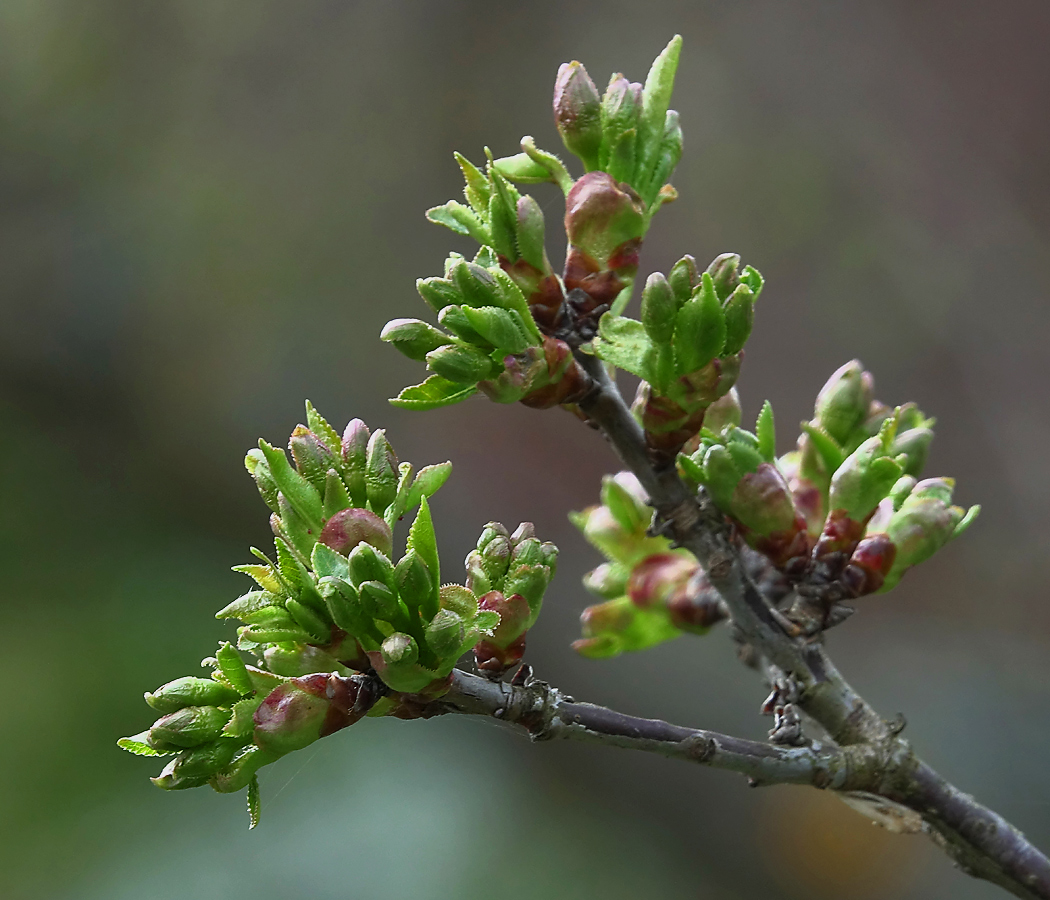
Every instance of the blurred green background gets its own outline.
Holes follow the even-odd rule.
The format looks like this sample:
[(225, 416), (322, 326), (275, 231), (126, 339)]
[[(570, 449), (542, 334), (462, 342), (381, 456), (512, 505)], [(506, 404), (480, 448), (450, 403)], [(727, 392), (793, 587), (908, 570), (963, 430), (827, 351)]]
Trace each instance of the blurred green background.
[[(3, 715), (0, 745), (0, 895), (9, 898), (416, 898), (497, 895), (508, 898), (996, 898), (995, 889), (963, 878), (925, 839), (887, 836), (829, 796), (788, 787), (750, 791), (740, 779), (655, 758), (584, 746), (533, 746), (487, 721), (368, 721), (264, 772), (262, 826), (249, 835), (241, 796), (159, 792), (146, 779), (158, 765), (120, 753), (113, 741), (150, 723), (141, 692), (191, 670), (231, 630), (211, 614), (247, 587), (229, 568), (268, 539), (267, 514), (241, 462), (259, 434), (278, 442), (300, 420), (305, 396), (336, 424), (356, 415), (388, 430), (402, 460), (455, 462), (454, 478), (436, 501), (440, 540), (451, 571), (487, 520), (530, 521), (563, 548), (562, 564), (527, 654), (541, 676), (578, 696), (637, 713), (761, 738), (761, 683), (736, 663), (724, 632), (599, 664), (569, 650), (586, 599), (578, 578), (596, 560), (564, 515), (595, 500), (600, 475), (616, 466), (604, 443), (566, 414), (473, 402), (442, 412), (407, 414), (384, 403), (420, 372), (376, 337), (387, 318), (423, 313), (413, 279), (438, 272), (447, 249), (470, 246), (424, 221), (422, 211), (459, 193), (452, 152), (511, 154), (525, 132), (558, 149), (548, 102), (558, 63), (578, 57), (601, 85), (613, 69), (636, 80), (675, 31), (686, 39), (674, 104), (682, 113), (687, 151), (674, 181), (682, 197), (658, 216), (643, 256), (642, 276), (689, 252), (702, 259), (735, 249), (768, 278), (740, 386), (750, 416), (768, 396), (777, 410), (783, 453), (828, 373), (854, 355), (873, 369), (884, 401), (916, 400), (940, 421), (928, 471), (957, 476), (959, 502), (985, 505), (975, 529), (829, 636), (839, 667), (884, 714), (905, 713), (914, 745), (933, 764), (1050, 848), (1050, 607), (1047, 603), (1050, 285), (1050, 8), (1043, 0), (818, 2), (475, 3), (461, 2), (2, 0), (0, 23), (0, 522)], [(561, 212), (557, 190), (536, 190), (553, 230)]]

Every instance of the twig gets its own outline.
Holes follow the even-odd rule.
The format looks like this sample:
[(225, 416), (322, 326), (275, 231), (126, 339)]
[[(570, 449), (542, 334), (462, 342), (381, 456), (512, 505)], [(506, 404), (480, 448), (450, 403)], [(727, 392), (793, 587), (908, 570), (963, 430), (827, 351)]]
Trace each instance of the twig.
[(592, 392), (579, 403), (581, 411), (604, 433), (625, 465), (635, 474), (649, 495), (665, 534), (693, 553), (724, 600), (741, 635), (776, 667), (793, 677), (801, 689), (798, 705), (838, 743), (842, 752), (865, 747), (880, 764), (873, 788), (858, 788), (906, 806), (922, 816), (926, 829), (965, 872), (995, 883), (1019, 897), (1050, 900), (1050, 861), (1007, 821), (949, 784), (915, 755), (910, 746), (842, 677), (820, 645), (792, 637), (784, 631), (765, 599), (745, 572), (738, 549), (732, 541), (724, 518), (705, 496), (694, 497), (680, 479), (673, 465), (658, 465), (650, 458), (642, 431), (599, 359), (577, 351), (577, 359), (593, 381)]

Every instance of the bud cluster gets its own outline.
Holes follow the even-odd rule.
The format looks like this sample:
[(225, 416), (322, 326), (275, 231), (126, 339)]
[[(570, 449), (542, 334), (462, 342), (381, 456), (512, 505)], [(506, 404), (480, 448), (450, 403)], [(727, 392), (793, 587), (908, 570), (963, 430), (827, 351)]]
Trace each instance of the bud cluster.
[(951, 505), (952, 479), (938, 478), (917, 482), (933, 435), (931, 422), (912, 403), (892, 410), (873, 398), (873, 378), (856, 360), (837, 370), (818, 396), (814, 420), (804, 424), (798, 450), (776, 459), (773, 413), (767, 401), (752, 433), (727, 423), (718, 432), (703, 428), (695, 451), (678, 456), (682, 474), (705, 487), (716, 505), (734, 522), (742, 538), (785, 575), (805, 600), (796, 610), (800, 616), (815, 608), (821, 612), (816, 627), (826, 627), (830, 608), (839, 601), (893, 588), (907, 569), (922, 561), (970, 525), (980, 508), (967, 511)]
[(525, 647), (526, 633), (538, 617), (546, 589), (555, 572), (558, 550), (554, 544), (537, 540), (533, 523), (522, 523), (512, 534), (500, 523), (490, 522), (481, 533), (476, 548), (465, 558), (466, 588), (475, 595), (480, 609), (499, 613), (499, 622), (492, 634), (473, 647), (477, 670), (497, 678), (521, 660)]
[(731, 390), (739, 372), (743, 347), (751, 333), (755, 302), (763, 287), (763, 277), (750, 265), (740, 269), (740, 256), (727, 253), (717, 257), (703, 273), (699, 272), (694, 258), (687, 255), (674, 265), (669, 276), (653, 272), (642, 293), (641, 321), (613, 315), (603, 316), (593, 350), (602, 359), (642, 378), (633, 409), (642, 424), (651, 450), (669, 459), (700, 431), (707, 409)]
[[(524, 522), (512, 536), (500, 525), (490, 522), (467, 562), (469, 585), (441, 584), (437, 544), (427, 500), (449, 477), (450, 463), (420, 469), (398, 461), (382, 430), (372, 433), (360, 419), (351, 421), (342, 437), (308, 404), (308, 426), (297, 426), (288, 442), (292, 458), (263, 440), (245, 462), (272, 514), (276, 561), (253, 549), (260, 562), (234, 569), (252, 577), (258, 586), (219, 611), (216, 618), (241, 620), (236, 648), (226, 643), (208, 664), (214, 667), (212, 678), (182, 677), (147, 695), (148, 704), (163, 715), (146, 733), (120, 741), (125, 750), (146, 755), (178, 754), (154, 782), (167, 790), (210, 784), (218, 791), (233, 791), (253, 784), (257, 768), (352, 723), (365, 715), (398, 714), (400, 694), (441, 695), (457, 661), (473, 647), (481, 670), (500, 676), (506, 666), (494, 666), (491, 660), (520, 661), (525, 631), (535, 621), (554, 568), (558, 549), (535, 538), (533, 526)], [(418, 507), (401, 559), (394, 556), (393, 527), (405, 513)], [(238, 651), (254, 654), (257, 665), (246, 666)]]
[(651, 514), (643, 488), (630, 472), (604, 477), (600, 504), (569, 516), (586, 537), (608, 560), (584, 577), (585, 587), (605, 601), (586, 608), (581, 617), (583, 637), (572, 645), (580, 654), (593, 658), (609, 657), (627, 651), (646, 649), (687, 632), (702, 634), (724, 617), (721, 602), (693, 555), (683, 549), (672, 549), (667, 538), (647, 534)]
[(587, 380), (566, 343), (541, 333), (519, 286), (499, 265), (491, 248), (483, 247), (472, 263), (453, 252), (446, 262), (444, 276), (418, 280), (418, 291), (431, 306), (445, 332), (417, 319), (396, 319), (387, 323), (380, 337), (414, 360), (425, 361), (433, 374), (421, 384), (406, 388), (391, 402), (396, 406), (414, 409), (431, 409), (459, 402), (480, 391), (499, 403), (521, 402), (539, 408), (577, 401), (587, 387)]

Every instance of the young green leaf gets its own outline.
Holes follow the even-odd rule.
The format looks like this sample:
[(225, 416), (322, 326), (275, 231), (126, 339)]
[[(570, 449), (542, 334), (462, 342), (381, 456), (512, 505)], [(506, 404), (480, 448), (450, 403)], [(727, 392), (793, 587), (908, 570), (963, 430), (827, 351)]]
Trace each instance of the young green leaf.
[(766, 461), (772, 463), (775, 457), (775, 430), (773, 410), (770, 402), (766, 399), (761, 410), (756, 423), (756, 435), (758, 442), (758, 451)]
[(593, 341), (594, 352), (602, 360), (647, 380), (651, 378), (654, 349), (653, 344), (641, 322), (625, 317), (616, 316), (609, 313), (602, 317), (599, 323), (599, 334)]
[(477, 384), (462, 384), (452, 382), (438, 375), (432, 375), (420, 384), (404, 388), (397, 397), (389, 400), (390, 404), (396, 407), (417, 410), (429, 410), (451, 405), (461, 402), (477, 392)]

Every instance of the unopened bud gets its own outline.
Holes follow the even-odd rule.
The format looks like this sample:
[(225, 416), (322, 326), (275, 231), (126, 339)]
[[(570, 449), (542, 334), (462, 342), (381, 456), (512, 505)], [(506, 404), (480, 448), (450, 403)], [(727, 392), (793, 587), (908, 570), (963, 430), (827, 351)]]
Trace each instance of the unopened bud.
[(389, 321), (384, 327), (380, 335), (381, 340), (390, 343), (406, 356), (413, 360), (422, 361), (430, 351), (451, 342), (447, 336), (427, 323), (417, 319), (400, 318)]
[(368, 544), (386, 555), (392, 553), (392, 531), (384, 520), (369, 510), (357, 508), (348, 508), (335, 513), (327, 522), (320, 533), (319, 542), (346, 556), (361, 543)]
[(172, 713), (189, 706), (198, 707), (228, 706), (240, 699), (240, 693), (232, 688), (214, 680), (190, 676), (186, 676), (172, 681), (145, 695), (145, 700), (150, 707), (161, 713)]
[(719, 301), (724, 303), (735, 290), (740, 282), (739, 273), (740, 255), (733, 253), (723, 253), (716, 257), (708, 267), (707, 272), (711, 277)]
[(184, 708), (159, 718), (149, 730), (150, 743), (185, 748), (191, 748), (218, 738), (231, 715), (230, 710), (211, 706), (193, 706)]
[(673, 265), (668, 277), (668, 281), (672, 289), (677, 305), (680, 306), (690, 298), (695, 290), (700, 284), (700, 275), (694, 256), (686, 255)]
[(626, 591), (629, 570), (621, 564), (615, 563), (603, 563), (584, 575), (583, 580), (584, 587), (590, 592), (606, 599), (612, 599), (623, 595)]
[(369, 429), (363, 421), (355, 418), (347, 425), (342, 438), (342, 455), (347, 468), (348, 478), (347, 484), (354, 506), (363, 507), (367, 501), (367, 491), (365, 481), (365, 473), (367, 465), (367, 449), (370, 436)]
[(601, 117), (601, 101), (595, 85), (582, 64), (574, 61), (560, 66), (555, 84), (553, 105), (556, 125), (566, 148), (582, 160), (587, 170), (598, 168), (598, 156), (602, 138)]
[(818, 393), (815, 409), (815, 417), (820, 426), (840, 444), (845, 444), (851, 433), (866, 417), (872, 401), (873, 379), (858, 360), (853, 360), (837, 369)]
[(627, 242), (639, 239), (645, 234), (645, 212), (637, 197), (625, 192), (608, 173), (596, 171), (585, 175), (575, 183), (566, 200), (565, 227), (571, 243), (594, 260), (602, 268), (617, 249)]
[(669, 343), (673, 336), (678, 305), (670, 284), (662, 273), (656, 272), (650, 275), (642, 292), (641, 309), (641, 321), (650, 338), (656, 343)]
[(678, 554), (664, 553), (649, 556), (635, 566), (627, 583), (627, 594), (636, 606), (644, 608), (666, 604), (669, 599), (690, 580), (699, 567), (695, 560)]
[(457, 653), (465, 638), (465, 630), (462, 618), (450, 609), (445, 608), (439, 611), (427, 626), (425, 632), (427, 645), (439, 659), (446, 659), (452, 655)]
[(450, 381), (461, 384), (476, 383), (496, 375), (496, 366), (489, 357), (472, 346), (462, 345), (446, 345), (427, 354), (426, 361), (430, 370)]

